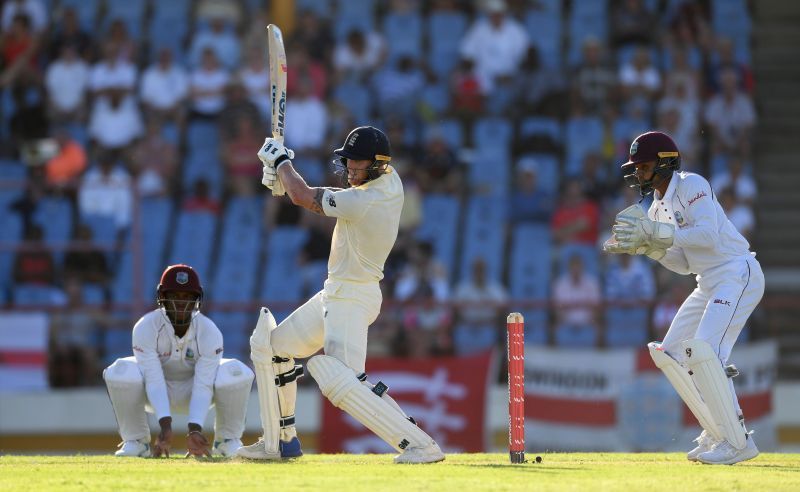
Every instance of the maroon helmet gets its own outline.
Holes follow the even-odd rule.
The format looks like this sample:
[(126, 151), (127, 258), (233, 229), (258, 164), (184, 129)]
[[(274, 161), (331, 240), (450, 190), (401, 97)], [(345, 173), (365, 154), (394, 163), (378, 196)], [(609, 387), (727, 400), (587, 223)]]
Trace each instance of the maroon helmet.
[[(192, 267), (184, 264), (175, 264), (167, 267), (162, 274), (160, 282), (157, 288), (157, 304), (164, 309), (168, 317), (173, 324), (187, 324), (195, 314), (199, 311), (203, 296), (203, 289), (198, 275)], [(189, 293), (194, 294), (194, 299), (178, 299), (175, 293)]]
[[(645, 196), (653, 192), (655, 177), (659, 176), (663, 179), (669, 179), (673, 172), (680, 169), (681, 161), (680, 154), (677, 146), (670, 136), (662, 132), (652, 131), (640, 135), (633, 141), (630, 148), (628, 161), (622, 164), (621, 168), (623, 172), (625, 181), (630, 187), (639, 188), (640, 194)], [(635, 164), (653, 161), (656, 163), (653, 178), (641, 184), (635, 174)]]

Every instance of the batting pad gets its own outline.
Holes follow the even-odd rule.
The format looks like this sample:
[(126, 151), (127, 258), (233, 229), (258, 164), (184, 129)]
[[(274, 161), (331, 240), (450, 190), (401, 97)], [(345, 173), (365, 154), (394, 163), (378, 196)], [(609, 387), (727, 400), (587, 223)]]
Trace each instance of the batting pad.
[(250, 339), (251, 353), (251, 358), (254, 364), (259, 399), (261, 423), (264, 432), (263, 436), (266, 452), (280, 455), (279, 446), (280, 424), (281, 415), (273, 365), (273, 353), (270, 341), (271, 331), (276, 328), (277, 324), (272, 314), (266, 307), (262, 307), (259, 316), (256, 327)]
[(308, 370), (319, 386), (322, 393), (337, 407), (348, 413), (399, 452), (411, 447), (424, 447), (434, 443), (433, 439), (419, 427), (409, 421), (390, 404), (359, 381), (353, 371), (336, 358), (323, 355), (311, 357), (307, 364)]
[(652, 342), (647, 345), (651, 356), (656, 365), (665, 375), (671, 384), (703, 428), (713, 436), (715, 440), (719, 441), (723, 439), (722, 435), (717, 427), (709, 409), (703, 400), (695, 384), (692, 380), (687, 370), (660, 348), (660, 343)]
[(682, 342), (687, 358), (687, 364), (692, 372), (695, 383), (717, 425), (718, 431), (731, 445), (738, 449), (743, 449), (746, 445), (746, 433), (734, 407), (730, 384), (723, 367), (717, 355), (707, 342), (695, 339)]

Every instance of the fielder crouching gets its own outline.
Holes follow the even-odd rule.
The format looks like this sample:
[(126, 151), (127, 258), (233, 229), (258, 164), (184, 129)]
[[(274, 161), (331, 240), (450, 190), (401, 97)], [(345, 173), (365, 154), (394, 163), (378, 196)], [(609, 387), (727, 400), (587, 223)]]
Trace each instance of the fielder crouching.
[[(218, 455), (232, 457), (242, 444), (241, 439), (245, 425), (246, 409), (254, 377), (252, 370), (236, 359), (223, 359), (223, 337), (215, 323), (199, 311), (203, 295), (199, 277), (192, 267), (180, 264), (170, 266), (164, 271), (157, 289), (158, 308), (144, 315), (134, 326), (132, 339), (134, 356), (117, 359), (103, 373), (123, 441), (115, 456), (169, 456), (172, 438), (172, 413), (188, 413), (187, 455), (202, 456)], [(212, 449), (203, 433), (202, 425), (212, 402), (216, 408), (215, 437)], [(151, 453), (149, 427), (145, 411), (156, 414), (161, 430)]]

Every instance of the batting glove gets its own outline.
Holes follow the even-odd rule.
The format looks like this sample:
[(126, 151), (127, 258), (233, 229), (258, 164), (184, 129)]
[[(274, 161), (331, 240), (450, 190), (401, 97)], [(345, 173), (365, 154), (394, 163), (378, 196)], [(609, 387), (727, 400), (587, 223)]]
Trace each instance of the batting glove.
[(285, 162), (289, 161), (295, 157), (294, 151), (285, 147), (282, 142), (268, 136), (265, 140), (260, 150), (258, 151), (257, 156), (265, 166), (272, 167), (275, 171)]

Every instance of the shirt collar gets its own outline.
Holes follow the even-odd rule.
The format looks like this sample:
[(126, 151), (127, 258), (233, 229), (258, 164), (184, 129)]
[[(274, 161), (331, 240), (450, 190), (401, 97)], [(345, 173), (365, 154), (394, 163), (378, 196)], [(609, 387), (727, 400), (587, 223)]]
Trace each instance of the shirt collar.
[(653, 197), (661, 201), (667, 200), (671, 199), (675, 192), (677, 187), (677, 172), (673, 171), (672, 178), (671, 176), (670, 182), (664, 196), (660, 198)]
[(356, 188), (361, 189), (367, 189), (375, 183), (380, 180), (387, 175), (388, 175), (394, 172), (393, 166), (389, 165), (388, 164), (386, 171), (382, 175), (375, 179), (366, 182), (356, 187)]

